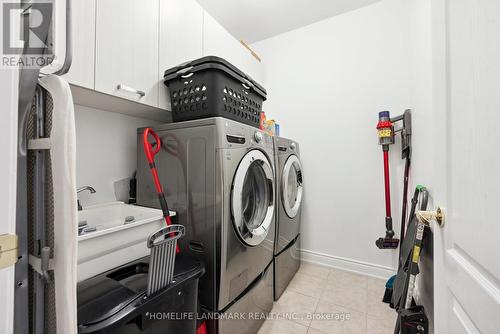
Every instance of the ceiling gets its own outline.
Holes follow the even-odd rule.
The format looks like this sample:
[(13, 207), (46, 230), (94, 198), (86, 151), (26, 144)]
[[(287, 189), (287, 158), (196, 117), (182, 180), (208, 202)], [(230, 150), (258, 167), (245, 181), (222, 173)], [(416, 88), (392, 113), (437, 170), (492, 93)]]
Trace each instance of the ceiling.
[(374, 3), (381, 0), (197, 0), (204, 8), (209, 13), (218, 21), (233, 35), (238, 39), (242, 39), (249, 44), (289, 31), (308, 25), (312, 23)]

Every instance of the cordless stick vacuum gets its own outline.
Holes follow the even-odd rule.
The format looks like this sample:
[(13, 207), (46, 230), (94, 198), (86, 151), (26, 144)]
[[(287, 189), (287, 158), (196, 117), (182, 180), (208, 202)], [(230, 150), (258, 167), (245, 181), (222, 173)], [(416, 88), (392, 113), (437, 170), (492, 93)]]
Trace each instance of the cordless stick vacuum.
[[(405, 234), (407, 207), (408, 188), (411, 160), (411, 135), (412, 131), (411, 120), (411, 110), (407, 109), (403, 114), (391, 119), (389, 111), (383, 111), (379, 113), (379, 121), (377, 125), (379, 140), (379, 144), (382, 146), (384, 159), (385, 200), (386, 210), (386, 233), (385, 237), (379, 238), (376, 242), (377, 247), (381, 249), (394, 249), (398, 247), (399, 239), (393, 237), (395, 234), (393, 228), (391, 212), (390, 193), (389, 166), (389, 145), (394, 144), (394, 137), (396, 132), (401, 132), (402, 159), (405, 159), (404, 180), (401, 226), (400, 238), (403, 239)], [(394, 124), (398, 122), (402, 122), (402, 126), (398, 130), (394, 130)]]
[(382, 237), (376, 240), (376, 246), (381, 249), (394, 249), (398, 247), (399, 239), (394, 238), (395, 233), (393, 227), (391, 212), (390, 186), (389, 169), (389, 146), (394, 144), (394, 129), (390, 117), (389, 111), (379, 112), (379, 121), (377, 125), (379, 143), (382, 147), (383, 152), (384, 170), (385, 198), (385, 203), (386, 215), (385, 220), (386, 232), (385, 237)]

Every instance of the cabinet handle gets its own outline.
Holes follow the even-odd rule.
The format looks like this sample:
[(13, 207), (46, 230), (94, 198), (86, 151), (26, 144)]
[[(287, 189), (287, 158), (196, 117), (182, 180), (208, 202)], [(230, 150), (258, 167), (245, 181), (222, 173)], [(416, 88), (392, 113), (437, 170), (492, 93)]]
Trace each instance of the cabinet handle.
[(136, 89), (122, 84), (118, 84), (117, 86), (117, 90), (122, 90), (130, 93), (137, 94), (142, 97), (143, 97), (147, 94), (143, 91), (141, 91)]

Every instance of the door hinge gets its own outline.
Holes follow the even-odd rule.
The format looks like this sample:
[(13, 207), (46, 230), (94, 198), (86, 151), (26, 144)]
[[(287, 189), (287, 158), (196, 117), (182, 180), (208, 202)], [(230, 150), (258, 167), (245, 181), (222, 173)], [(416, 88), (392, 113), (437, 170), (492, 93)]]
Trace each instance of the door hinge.
[(0, 237), (0, 269), (6, 268), (16, 264), (18, 260), (18, 239), (17, 235), (6, 234), (2, 234)]

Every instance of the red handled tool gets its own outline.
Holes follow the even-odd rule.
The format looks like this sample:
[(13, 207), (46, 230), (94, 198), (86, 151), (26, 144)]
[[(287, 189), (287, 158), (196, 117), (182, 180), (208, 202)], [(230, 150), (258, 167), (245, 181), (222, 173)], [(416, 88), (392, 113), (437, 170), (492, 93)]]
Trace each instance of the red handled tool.
[(204, 321), (197, 327), (196, 334), (207, 334), (207, 330), (206, 321)]
[(394, 249), (398, 247), (399, 239), (394, 238), (395, 233), (393, 227), (391, 212), (390, 186), (389, 169), (389, 145), (394, 144), (394, 131), (389, 112), (387, 111), (383, 111), (379, 113), (379, 121), (377, 125), (379, 140), (379, 144), (383, 147), (384, 170), (385, 198), (386, 217), (385, 218), (386, 232), (385, 237), (382, 237), (376, 240), (377, 247), (381, 249)]
[[(158, 135), (150, 128), (145, 128), (143, 135), (143, 143), (144, 151), (150, 167), (153, 179), (160, 203), (161, 208), (167, 225), (168, 226), (172, 225), (170, 214), (164, 192), (163, 188), (159, 180), (158, 172), (157, 171), (154, 160), (154, 156), (160, 151), (161, 147), (161, 141)], [(149, 136), (151, 135), (155, 141), (153, 145), (149, 140)], [(179, 253), (180, 251), (178, 243), (176, 247), (176, 252)]]

